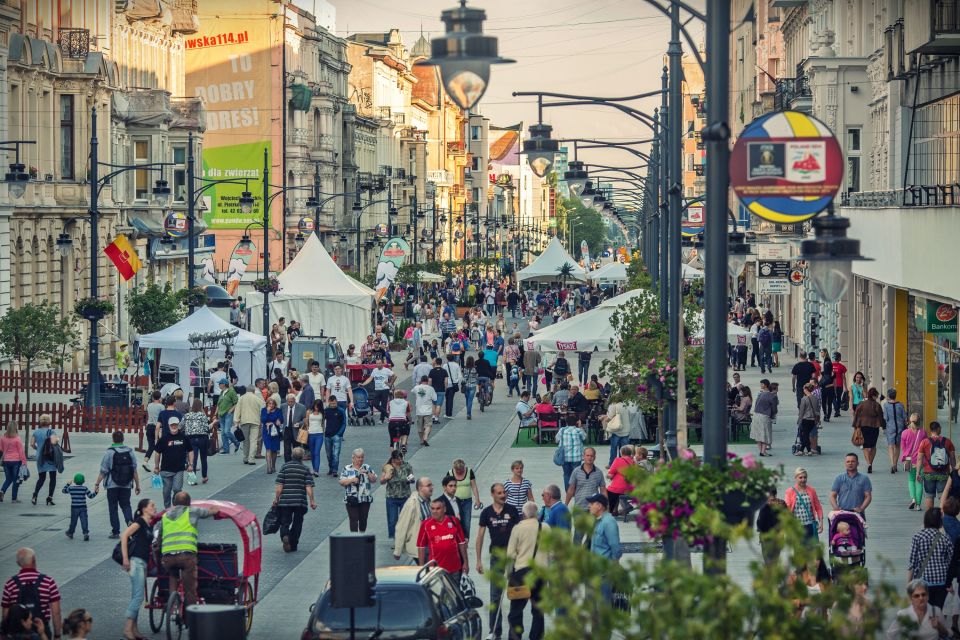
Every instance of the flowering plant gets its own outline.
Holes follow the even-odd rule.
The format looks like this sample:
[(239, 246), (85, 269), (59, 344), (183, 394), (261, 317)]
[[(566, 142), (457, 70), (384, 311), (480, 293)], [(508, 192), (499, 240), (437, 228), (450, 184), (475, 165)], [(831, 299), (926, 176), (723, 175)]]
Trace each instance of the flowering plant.
[(275, 277), (272, 276), (267, 278), (259, 278), (253, 282), (253, 287), (257, 292), (264, 293), (276, 293), (280, 288), (279, 280)]
[(110, 300), (88, 297), (78, 300), (75, 304), (74, 313), (78, 316), (88, 320), (98, 320), (103, 318), (112, 313), (115, 307)]
[(636, 486), (632, 493), (638, 504), (637, 524), (652, 538), (682, 538), (692, 544), (703, 544), (712, 538), (712, 532), (722, 525), (727, 510), (748, 510), (764, 497), (767, 491), (776, 484), (780, 471), (763, 467), (751, 453), (741, 457), (729, 453), (725, 464), (717, 466), (702, 464), (690, 450), (684, 450), (678, 458), (663, 464), (653, 473), (630, 469), (631, 480)]

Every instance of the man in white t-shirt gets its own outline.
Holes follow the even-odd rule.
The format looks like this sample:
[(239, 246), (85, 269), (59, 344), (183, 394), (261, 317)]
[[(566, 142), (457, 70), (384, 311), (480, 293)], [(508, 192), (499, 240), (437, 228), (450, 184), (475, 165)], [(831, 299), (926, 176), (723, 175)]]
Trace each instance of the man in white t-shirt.
[(223, 380), (229, 387), (229, 378), (227, 373), (225, 370), (225, 363), (219, 361), (217, 369), (209, 375), (208, 391), (212, 396), (214, 407), (217, 403), (221, 392), (220, 383)]
[(284, 357), (282, 350), (278, 350), (275, 355), (275, 360), (271, 361), (268, 367), (268, 374), (270, 379), (272, 380), (274, 376), (274, 370), (279, 370), (286, 378), (289, 363)]
[(373, 406), (380, 411), (381, 424), (386, 421), (390, 389), (395, 377), (391, 369), (385, 366), (382, 360), (378, 358), (375, 361), (375, 367), (370, 374), (361, 384), (364, 386), (372, 382), (374, 386), (372, 402)]
[(453, 408), (456, 392), (450, 390), (450, 387), (455, 387), (458, 391), (463, 380), (462, 371), (457, 361), (457, 356), (448, 353), (448, 361), (443, 367), (447, 371), (449, 384), (447, 393), (445, 395), (445, 416), (452, 419), (453, 413)]
[(343, 367), (339, 364), (334, 367), (334, 375), (329, 378), (326, 382), (326, 391), (328, 395), (336, 398), (338, 406), (346, 421), (348, 408), (353, 406), (353, 397), (352, 390), (349, 378), (343, 374)]
[(327, 397), (326, 384), (326, 378), (320, 370), (319, 362), (313, 360), (310, 364), (310, 370), (306, 376), (309, 383), (313, 390), (315, 399), (320, 399), (325, 402)]
[(434, 404), (437, 399), (437, 393), (430, 383), (430, 379), (428, 375), (424, 375), (419, 378), (419, 384), (413, 387), (410, 398), (413, 401), (416, 418), (417, 428), (421, 445), (429, 447), (428, 440), (432, 428)]

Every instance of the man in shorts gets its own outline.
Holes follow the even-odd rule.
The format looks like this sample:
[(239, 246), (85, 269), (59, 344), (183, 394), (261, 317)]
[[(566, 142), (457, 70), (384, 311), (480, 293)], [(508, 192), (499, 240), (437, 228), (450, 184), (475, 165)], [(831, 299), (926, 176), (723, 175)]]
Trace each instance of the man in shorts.
[(430, 382), (429, 376), (425, 375), (420, 377), (420, 382), (411, 390), (411, 397), (413, 401), (418, 434), (421, 446), (429, 446), (428, 439), (432, 428), (434, 409), (437, 404), (437, 394)]

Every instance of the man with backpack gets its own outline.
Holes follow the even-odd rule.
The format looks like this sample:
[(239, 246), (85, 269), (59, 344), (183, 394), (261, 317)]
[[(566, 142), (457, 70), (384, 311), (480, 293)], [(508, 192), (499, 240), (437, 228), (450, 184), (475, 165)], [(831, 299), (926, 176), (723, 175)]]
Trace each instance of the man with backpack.
[(773, 364), (772, 357), (772, 333), (769, 326), (764, 325), (757, 331), (757, 340), (760, 350), (760, 362), (761, 374), (767, 372), (772, 373), (772, 368)]
[(124, 444), (124, 433), (119, 430), (112, 434), (112, 444), (104, 454), (100, 466), (100, 472), (95, 481), (94, 490), (98, 491), (102, 482), (107, 491), (108, 512), (111, 526), (110, 539), (118, 539), (120, 534), (120, 525), (118, 515), (118, 506), (122, 512), (126, 526), (133, 522), (131, 507), (131, 491), (135, 489), (136, 495), (140, 495), (140, 483), (135, 455), (132, 449)]
[[(6, 619), (9, 609), (15, 605), (19, 605), (29, 610), (34, 617), (43, 620), (46, 636), (58, 639), (62, 637), (61, 597), (57, 584), (51, 577), (38, 572), (36, 566), (36, 554), (31, 548), (19, 548), (16, 554), (16, 562), (20, 568), (17, 574), (6, 581), (4, 585), (0, 602), (2, 617)], [(51, 622), (53, 632), (51, 636)]]
[(923, 482), (924, 500), (924, 510), (931, 508), (936, 497), (944, 491), (951, 469), (956, 468), (955, 448), (950, 439), (941, 435), (941, 424), (934, 420), (929, 427), (930, 436), (921, 442), (917, 451), (917, 464), (916, 479)]

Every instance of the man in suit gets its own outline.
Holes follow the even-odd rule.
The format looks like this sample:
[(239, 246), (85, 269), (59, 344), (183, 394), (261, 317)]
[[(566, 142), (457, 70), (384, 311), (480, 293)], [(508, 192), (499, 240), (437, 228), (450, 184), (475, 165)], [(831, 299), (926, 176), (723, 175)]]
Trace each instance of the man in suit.
[(283, 430), (282, 435), (283, 439), (284, 457), (285, 462), (290, 462), (292, 459), (292, 450), (294, 446), (299, 446), (294, 444), (296, 435), (305, 420), (306, 414), (306, 409), (304, 405), (297, 402), (295, 394), (289, 393), (286, 397), (286, 404), (282, 407), (283, 421)]

